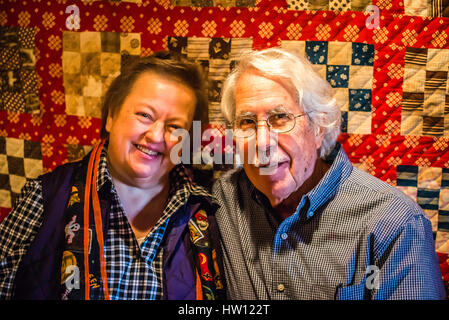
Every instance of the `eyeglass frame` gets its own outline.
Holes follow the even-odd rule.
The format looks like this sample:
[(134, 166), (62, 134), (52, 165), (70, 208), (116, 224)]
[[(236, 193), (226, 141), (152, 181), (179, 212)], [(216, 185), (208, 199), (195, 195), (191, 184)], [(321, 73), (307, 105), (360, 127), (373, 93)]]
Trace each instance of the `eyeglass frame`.
[[(296, 124), (296, 119), (306, 115), (308, 115), (308, 113), (304, 113), (296, 115), (292, 113), (288, 112), (282, 112), (284, 113), (290, 116), (290, 115), (293, 116), (293, 120), (294, 120), (292, 128), (289, 129), (285, 131), (278, 131), (277, 129), (273, 129), (269, 122), (268, 123), (268, 118), (266, 119), (256, 120), (255, 123), (256, 126), (254, 132), (247, 136), (237, 136), (240, 138), (248, 138), (254, 136), (257, 131), (258, 123), (262, 121), (267, 123), (266, 124), (270, 131), (273, 130), (273, 132), (280, 133), (287, 133), (291, 131), (295, 128)], [(232, 126), (235, 132), (235, 123), (237, 120), (237, 118), (232, 121)], [(251, 117), (242, 117), (238, 119), (245, 119), (245, 118), (249, 119)]]

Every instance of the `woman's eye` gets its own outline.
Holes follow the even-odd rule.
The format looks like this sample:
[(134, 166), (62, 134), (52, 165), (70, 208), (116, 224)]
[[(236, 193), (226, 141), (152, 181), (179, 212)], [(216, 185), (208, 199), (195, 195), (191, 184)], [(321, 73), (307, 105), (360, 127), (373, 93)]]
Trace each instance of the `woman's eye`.
[(152, 116), (150, 114), (143, 112), (138, 112), (137, 115), (138, 115), (149, 120), (153, 120)]
[(173, 131), (178, 129), (182, 129), (182, 127), (178, 125), (172, 124), (168, 125), (167, 124), (168, 131)]

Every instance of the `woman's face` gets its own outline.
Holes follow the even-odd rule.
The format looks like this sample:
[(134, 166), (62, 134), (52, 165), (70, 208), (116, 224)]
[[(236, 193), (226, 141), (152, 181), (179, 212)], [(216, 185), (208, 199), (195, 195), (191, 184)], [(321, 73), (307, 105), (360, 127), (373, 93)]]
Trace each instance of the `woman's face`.
[(171, 141), (170, 136), (171, 132), (177, 129), (189, 130), (192, 122), (196, 103), (196, 98), (192, 89), (178, 81), (150, 72), (145, 72), (139, 76), (119, 111), (112, 116), (108, 116), (106, 124), (106, 130), (109, 134), (108, 157), (110, 171), (113, 178), (132, 186), (143, 187), (148, 187), (162, 183), (164, 179), (168, 179), (168, 174), (175, 165), (170, 159), (170, 151), (177, 141)]

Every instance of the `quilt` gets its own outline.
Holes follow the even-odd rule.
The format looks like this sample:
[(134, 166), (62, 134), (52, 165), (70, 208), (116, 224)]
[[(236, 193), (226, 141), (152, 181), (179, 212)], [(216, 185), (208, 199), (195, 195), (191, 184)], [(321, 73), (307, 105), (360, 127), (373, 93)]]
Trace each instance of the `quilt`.
[[(0, 221), (9, 213), (27, 178), (34, 178), (64, 163), (81, 158), (98, 142), (101, 123), (99, 106), (109, 85), (125, 63), (137, 56), (146, 56), (162, 49), (176, 51), (202, 65), (209, 79), (209, 119), (210, 139), (201, 146), (211, 154), (219, 148), (224, 155), (233, 153), (233, 146), (223, 142), (226, 123), (219, 109), (220, 91), (224, 80), (241, 52), (275, 46), (289, 48), (307, 56), (319, 73), (328, 80), (342, 109), (342, 132), (339, 139), (354, 165), (405, 192), (419, 204), (432, 222), (435, 244), (444, 281), (449, 280), (449, 0), (134, 0), (110, 1), (88, 0), (73, 1), (59, 0), (0, 0)], [(215, 162), (196, 165), (206, 185), (234, 166)]]

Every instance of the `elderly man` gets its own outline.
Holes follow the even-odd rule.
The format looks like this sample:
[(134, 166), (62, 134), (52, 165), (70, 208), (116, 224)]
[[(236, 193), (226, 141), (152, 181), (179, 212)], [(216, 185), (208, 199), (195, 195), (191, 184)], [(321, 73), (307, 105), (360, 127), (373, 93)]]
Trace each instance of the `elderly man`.
[(328, 83), (317, 74), (306, 59), (280, 49), (273, 48), (250, 53), (243, 57), (223, 86), (222, 111), (233, 126), (234, 137), (243, 158), (243, 167), (229, 172), (215, 183), (214, 192), (221, 206), (217, 213), (217, 221), (221, 232), (228, 296), (233, 299), (443, 299), (445, 294), (433, 241), (431, 224), (421, 209), (412, 199), (380, 180), (352, 166), (344, 150), (336, 141), (340, 129), (341, 115)]

